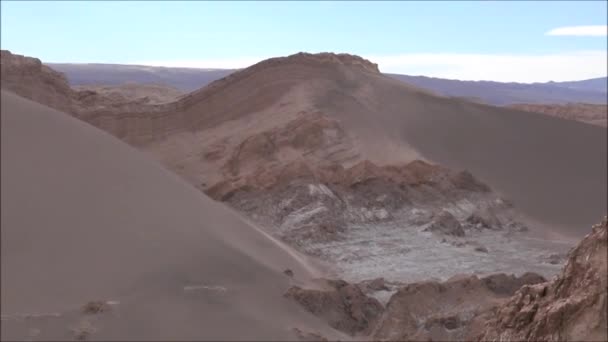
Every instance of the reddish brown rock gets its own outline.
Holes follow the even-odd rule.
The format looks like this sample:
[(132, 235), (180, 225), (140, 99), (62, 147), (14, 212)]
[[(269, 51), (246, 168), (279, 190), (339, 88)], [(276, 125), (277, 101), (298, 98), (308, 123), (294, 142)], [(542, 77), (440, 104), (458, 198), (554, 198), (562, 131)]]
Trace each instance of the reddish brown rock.
[(377, 339), (394, 341), (409, 340), (462, 340), (469, 335), (474, 322), (473, 318), (480, 312), (490, 309), (502, 300), (513, 294), (523, 284), (534, 284), (546, 280), (539, 275), (528, 274), (519, 277), (496, 274), (481, 279), (475, 276), (457, 276), (445, 282), (429, 281), (409, 284), (399, 289), (391, 298), (388, 303), (381, 321), (374, 332), (373, 337)]
[(608, 228), (606, 217), (601, 223), (593, 227), (593, 231), (582, 240), (575, 249), (570, 252), (567, 264), (560, 275), (551, 282), (523, 287), (506, 303), (490, 314), (483, 331), (476, 339), (483, 341), (503, 341), (507, 340), (532, 341), (608, 341), (607, 308), (607, 262)]

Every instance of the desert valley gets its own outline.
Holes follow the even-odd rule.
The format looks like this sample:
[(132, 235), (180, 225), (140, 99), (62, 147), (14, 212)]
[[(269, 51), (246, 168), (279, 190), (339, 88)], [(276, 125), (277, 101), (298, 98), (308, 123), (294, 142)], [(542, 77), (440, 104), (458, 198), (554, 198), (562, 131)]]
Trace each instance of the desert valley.
[[(225, 339), (257, 337), (264, 339), (369, 338), (389, 340), (508, 338), (602, 337), (605, 330), (606, 282), (606, 220), (574, 250), (595, 255), (594, 264), (575, 265), (576, 252), (567, 253), (606, 208), (606, 129), (589, 124), (441, 96), (382, 75), (373, 63), (350, 54), (300, 54), (267, 60), (187, 94), (160, 85), (70, 86), (65, 76), (35, 59), (2, 51), (2, 250), (3, 336), (12, 339), (40, 333), (30, 338), (83, 338), (100, 339), (133, 338)], [(563, 282), (582, 281), (562, 268), (564, 263), (592, 277), (589, 288), (572, 287), (584, 302), (568, 303), (558, 315), (572, 315), (575, 325), (551, 331), (553, 309), (561, 301), (548, 280), (559, 274)], [(511, 304), (524, 291), (535, 291), (543, 285), (554, 299), (538, 298), (536, 318), (504, 330), (505, 319), (517, 320), (530, 305)], [(220, 328), (227, 319), (244, 328), (230, 331)], [(94, 315), (78, 312), (89, 303), (98, 303)], [(596, 307), (580, 306), (592, 296), (600, 296)], [(596, 322), (585, 318), (597, 313)], [(204, 325), (187, 323), (204, 319)], [(518, 309), (502, 314), (511, 305)]]
[(604, 341), (608, 339), (607, 105), (606, 78), (573, 82), (525, 83), (477, 82), (383, 73), (374, 61), (348, 53), (299, 53), (267, 59), (243, 69), (170, 68), (135, 65), (54, 63), (1, 50), (1, 263), (2, 340), (284, 340), (329, 341)]

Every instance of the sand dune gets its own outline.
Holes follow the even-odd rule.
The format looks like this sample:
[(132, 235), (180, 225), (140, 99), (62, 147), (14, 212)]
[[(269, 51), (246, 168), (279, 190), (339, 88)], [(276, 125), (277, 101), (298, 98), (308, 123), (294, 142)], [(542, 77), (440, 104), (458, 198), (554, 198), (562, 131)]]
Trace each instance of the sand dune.
[[(374, 137), (385, 134), (393, 137), (394, 144), (408, 144), (425, 157), (444, 166), (456, 169), (466, 169), (514, 202), (525, 213), (554, 227), (581, 236), (585, 233), (579, 228), (591, 225), (595, 217), (603, 215), (607, 207), (607, 133), (606, 129), (585, 124), (534, 113), (529, 113), (429, 95), (411, 90), (378, 75), (359, 80), (360, 84), (366, 84), (372, 93), (361, 105), (349, 100), (347, 95), (338, 93), (324, 98), (323, 107), (329, 113), (338, 113), (342, 121), (352, 123), (353, 130), (370, 142), (375, 141)], [(380, 145), (375, 153), (383, 153)]]
[[(289, 248), (279, 246), (220, 204), (211, 200), (151, 160), (109, 135), (71, 117), (2, 90), (2, 296), (2, 339), (72, 339), (81, 332), (93, 339), (216, 339), (293, 339), (292, 327), (321, 332), (326, 336), (336, 336), (315, 319), (281, 297), (291, 283), (305, 282), (311, 275), (308, 268), (293, 257)], [(107, 311), (94, 315), (82, 314), (79, 309), (89, 301), (111, 301)], [(293, 269), (295, 279), (284, 276), (283, 269)]]

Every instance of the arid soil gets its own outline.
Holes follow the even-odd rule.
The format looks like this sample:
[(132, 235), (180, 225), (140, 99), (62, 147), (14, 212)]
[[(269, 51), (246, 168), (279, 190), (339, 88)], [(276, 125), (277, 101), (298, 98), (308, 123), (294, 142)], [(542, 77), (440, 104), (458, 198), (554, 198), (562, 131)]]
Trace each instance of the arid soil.
[[(68, 333), (60, 327), (80, 319), (72, 338), (126, 338), (241, 339), (253, 336), (264, 339), (342, 339), (349, 338), (457, 340), (491, 333), (492, 315), (522, 285), (544, 282), (558, 273), (585, 222), (606, 213), (606, 129), (569, 120), (440, 97), (381, 75), (374, 63), (349, 54), (300, 54), (266, 60), (171, 102), (138, 95), (142, 88), (81, 90), (70, 89), (64, 77), (34, 59), (2, 52), (2, 173), (3, 321), (13, 322), (3, 337), (34, 335), (38, 338), (66, 338)], [(42, 311), (46, 313), (33, 326), (21, 317)], [(141, 153), (86, 124), (90, 124), (138, 148)], [(62, 110), (63, 114), (23, 99), (19, 96)], [(227, 329), (226, 322), (244, 326), (243, 330)], [(98, 319), (81, 319), (80, 306), (88, 314)], [(67, 284), (73, 270), (86, 268)], [(120, 302), (120, 318), (115, 318), (115, 302)], [(263, 318), (257, 308), (268, 303)], [(136, 326), (125, 336), (127, 322)], [(58, 323), (49, 323), (49, 317), (59, 317)], [(53, 250), (66, 251), (51, 258)], [(171, 93), (152, 87), (163, 96)], [(159, 160), (166, 170), (150, 161)]]
[[(172, 103), (157, 105), (138, 103), (104, 105), (98, 94), (91, 95), (92, 106), (86, 106), (82, 99), (72, 102), (77, 116), (144, 150), (198, 189), (244, 213), (252, 223), (308, 255), (324, 260), (329, 273), (353, 282), (381, 276), (401, 281), (418, 281), (434, 277), (443, 281), (455, 274), (473, 272), (480, 274), (537, 272), (547, 277), (554, 275), (573, 241), (544, 237), (542, 223), (551, 223), (529, 214), (536, 209), (551, 209), (552, 217), (565, 214), (554, 209), (569, 204), (568, 217), (582, 217), (586, 212), (606, 210), (586, 203), (603, 203), (605, 198), (577, 203), (569, 202), (584, 192), (594, 199), (604, 192), (605, 158), (596, 156), (605, 147), (598, 143), (605, 135), (605, 130), (568, 121), (514, 112), (436, 96), (380, 75), (375, 64), (356, 56), (341, 54), (301, 54), (271, 59), (234, 73)], [(452, 161), (470, 160), (475, 167), (483, 165), (484, 183), (465, 168), (449, 168), (433, 163), (433, 153), (444, 149)], [(512, 127), (528, 128), (539, 123), (549, 132), (542, 142), (519, 129), (516, 145), (491, 139)], [(563, 148), (564, 139), (552, 140), (553, 134), (564, 131), (580, 136), (577, 147), (589, 153), (575, 153), (572, 144)], [(9, 70), (7, 88), (16, 83), (21, 57), (13, 56), (2, 63)], [(548, 180), (569, 180), (544, 190), (553, 194), (550, 206), (538, 200), (547, 196), (537, 188)], [(496, 169), (494, 163), (503, 164), (504, 154), (487, 156), (492, 149), (509, 149), (510, 166)], [(475, 149), (483, 156), (472, 159), (465, 146), (483, 140)], [(528, 160), (532, 151), (544, 151), (552, 158)], [(446, 138), (465, 132), (470, 136), (446, 145)], [(459, 128), (434, 137), (432, 132), (442, 126)], [(35, 67), (25, 70), (38, 76), (38, 63), (24, 59)], [(505, 178), (517, 186), (505, 192)], [(576, 164), (565, 167), (554, 167), (567, 160)], [(65, 80), (55, 75), (55, 82), (64, 86)], [(516, 195), (524, 189), (524, 202)], [(74, 98), (75, 91), (69, 89), (68, 98)], [(556, 195), (570, 190), (567, 197)], [(535, 198), (534, 206), (525, 205)], [(528, 163), (522, 166), (520, 156)]]
[(554, 104), (517, 104), (509, 106), (509, 107), (526, 111), (540, 113), (566, 119), (579, 121), (603, 127), (607, 127), (608, 113), (608, 106), (599, 104), (573, 103), (571, 104), (560, 105)]

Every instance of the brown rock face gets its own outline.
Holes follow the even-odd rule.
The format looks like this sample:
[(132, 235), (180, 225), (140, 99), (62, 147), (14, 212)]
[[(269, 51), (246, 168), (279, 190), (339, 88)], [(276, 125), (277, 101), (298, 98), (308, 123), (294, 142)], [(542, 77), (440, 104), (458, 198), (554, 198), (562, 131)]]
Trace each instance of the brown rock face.
[(606, 217), (601, 223), (593, 227), (593, 231), (583, 239), (575, 249), (571, 251), (567, 264), (561, 274), (552, 282), (523, 287), (505, 304), (499, 307), (490, 317), (482, 334), (476, 338), (481, 341), (503, 341), (507, 340), (530, 341), (608, 341), (607, 310), (608, 283), (607, 276), (607, 263), (608, 227)]
[(331, 327), (351, 335), (367, 335), (375, 325), (383, 311), (383, 307), (376, 299), (366, 296), (358, 286), (339, 280), (335, 281), (327, 281), (328, 290), (311, 290), (305, 289), (295, 286), (291, 288), (285, 293), (285, 297), (292, 299), (304, 307), (305, 309), (313, 314), (326, 320)]
[(390, 298), (383, 316), (373, 335), (374, 339), (395, 341), (412, 340), (418, 341), (429, 340), (465, 340), (474, 326), (474, 318), (478, 312), (482, 312), (492, 307), (515, 292), (523, 284), (534, 284), (546, 281), (543, 277), (535, 274), (528, 273), (519, 277), (497, 274), (482, 278), (471, 276), (456, 277), (445, 282), (436, 282), (432, 281), (409, 284), (401, 288)]
[(39, 59), (15, 54), (5, 50), (0, 50), (0, 59), (2, 82), (2, 89), (9, 89), (22, 96), (37, 102), (45, 104), (56, 109), (70, 113), (74, 113), (72, 102), (73, 91), (69, 86), (67, 80), (64, 75), (42, 64)]
[(5, 50), (0, 51), (2, 87), (30, 100), (40, 103), (75, 116), (103, 129), (116, 136), (123, 137), (127, 134), (141, 134), (141, 123), (136, 124), (132, 123), (130, 127), (122, 127), (118, 123), (124, 120), (120, 116), (130, 113), (151, 113), (172, 107), (172, 105), (158, 106), (153, 104), (165, 102), (169, 99), (177, 100), (179, 94), (176, 90), (156, 85), (127, 85), (112, 87), (101, 87), (90, 86), (71, 88), (65, 76), (43, 64), (39, 59), (15, 54)]

